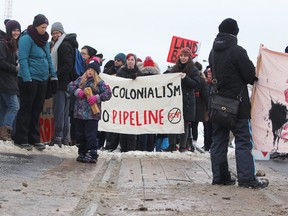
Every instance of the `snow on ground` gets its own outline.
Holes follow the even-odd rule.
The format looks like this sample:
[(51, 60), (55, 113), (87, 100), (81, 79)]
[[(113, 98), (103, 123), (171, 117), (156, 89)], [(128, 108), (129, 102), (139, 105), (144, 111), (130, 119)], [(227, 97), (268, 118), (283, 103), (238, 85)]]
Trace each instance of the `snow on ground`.
[[(185, 159), (187, 160), (192, 159), (210, 158), (209, 152), (201, 153), (198, 151), (181, 153), (177, 151), (173, 152), (152, 152), (132, 151), (124, 153), (121, 153), (119, 147), (113, 152), (103, 151), (99, 150), (98, 152), (100, 158), (111, 158), (111, 156), (119, 158), (124, 157), (134, 157), (138, 158), (145, 157), (155, 157), (159, 158), (178, 159), (178, 160)], [(76, 158), (78, 154), (77, 151), (78, 150), (76, 146), (63, 146), (60, 149), (57, 145), (51, 146), (46, 145), (46, 149), (42, 151), (39, 151), (35, 149), (31, 150), (33, 151), (28, 151), (20, 148), (13, 144), (13, 141), (5, 141), (0, 140), (0, 154), (6, 152), (4, 153), (25, 154), (50, 154), (62, 158)], [(199, 133), (197, 142), (194, 141), (193, 144), (199, 148), (203, 147), (203, 124), (199, 123), (198, 129)], [(234, 157), (234, 148), (229, 148), (228, 153), (229, 157)]]

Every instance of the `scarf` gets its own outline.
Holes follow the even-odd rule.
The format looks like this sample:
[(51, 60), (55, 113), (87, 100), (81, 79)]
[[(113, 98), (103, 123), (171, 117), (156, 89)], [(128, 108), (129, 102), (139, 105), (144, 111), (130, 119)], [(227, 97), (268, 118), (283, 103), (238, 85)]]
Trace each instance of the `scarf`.
[(63, 41), (66, 36), (66, 33), (63, 33), (58, 39), (54, 45), (51, 52), (52, 62), (55, 69), (57, 72), (58, 66), (58, 52), (57, 54), (59, 46), (61, 45)]
[(27, 29), (27, 32), (28, 34), (39, 47), (43, 48), (47, 42), (49, 38), (49, 36), (47, 32), (44, 33), (44, 35), (40, 35), (34, 26), (30, 25), (29, 25)]

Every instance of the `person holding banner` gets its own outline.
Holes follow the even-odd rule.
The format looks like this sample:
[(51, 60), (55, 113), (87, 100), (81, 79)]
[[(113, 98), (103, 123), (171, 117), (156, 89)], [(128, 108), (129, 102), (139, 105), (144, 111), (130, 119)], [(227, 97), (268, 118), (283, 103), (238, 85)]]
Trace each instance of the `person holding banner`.
[[(125, 54), (120, 52), (121, 53), (116, 54), (114, 58), (113, 65), (113, 66), (108, 69), (107, 70), (102, 72), (104, 73), (115, 76), (122, 66), (125, 65), (126, 61), (126, 56)], [(106, 141), (105, 150), (112, 151), (116, 150), (119, 144), (120, 135), (117, 133), (111, 132), (107, 132), (106, 135)]]
[[(101, 112), (99, 112), (98, 108), (101, 109), (101, 102), (109, 100), (112, 96), (110, 88), (99, 76), (100, 70), (100, 66), (99, 62), (92, 60), (86, 67), (85, 73), (77, 79), (73, 81), (68, 84), (67, 91), (71, 94), (75, 95), (76, 97), (74, 109), (74, 115), (76, 130), (76, 141), (78, 145), (78, 154), (77, 161), (85, 163), (96, 163), (97, 161), (98, 155), (97, 151), (98, 147), (97, 132), (98, 134), (98, 123), (101, 118)], [(92, 92), (92, 96), (86, 97), (85, 93), (87, 89), (90, 92)], [(96, 106), (96, 112), (94, 109)]]
[[(137, 76), (141, 76), (141, 73), (137, 65), (137, 58), (135, 54), (130, 53), (126, 55), (126, 64), (122, 67), (120, 69), (116, 75), (116, 76), (135, 80)], [(120, 142), (121, 152), (135, 151), (136, 149), (137, 139), (137, 135), (124, 134), (120, 134)]]
[[(190, 48), (186, 47), (181, 49), (175, 65), (171, 68), (171, 73), (180, 73), (181, 79), (182, 77), (181, 85), (183, 97), (183, 107), (184, 129), (184, 133), (180, 135), (180, 140), (179, 151), (184, 152), (188, 150), (189, 146), (187, 146), (187, 142), (189, 131), (189, 122), (194, 121), (195, 119), (196, 100), (195, 97), (195, 89), (198, 88), (200, 81), (200, 75), (199, 71), (192, 60), (192, 53)], [(167, 151), (176, 151), (176, 142), (177, 134), (169, 134), (169, 141), (170, 145)]]
[(232, 177), (229, 168), (227, 156), (227, 151), (229, 139), (229, 132), (232, 131), (235, 137), (235, 145), (238, 186), (248, 188), (263, 188), (267, 187), (269, 183), (268, 179), (260, 179), (256, 177), (256, 173), (253, 155), (252, 154), (253, 143), (250, 124), (251, 112), (251, 105), (248, 93), (247, 84), (252, 84), (259, 79), (255, 75), (255, 68), (248, 56), (246, 50), (237, 44), (237, 37), (239, 30), (237, 21), (231, 18), (227, 18), (221, 22), (218, 28), (219, 32), (214, 41), (212, 49), (209, 56), (209, 63), (212, 69), (213, 81), (217, 88), (217, 94), (227, 98), (237, 98), (242, 90), (238, 114), (237, 115), (236, 125), (233, 127), (217, 124), (212, 122), (212, 126), (213, 130), (212, 135), (213, 142), (210, 150), (213, 178), (212, 185), (235, 185), (236, 179)]
[[(139, 136), (138, 134), (137, 145), (137, 150), (144, 151), (148, 151), (152, 152), (154, 150), (156, 141), (156, 134), (140, 134)], [(144, 61), (142, 64), (142, 62), (138, 62), (138, 66), (140, 71), (141, 71), (142, 76), (145, 76), (156, 75), (160, 74), (160, 70), (157, 63), (153, 61), (153, 59), (149, 56), (147, 56)]]

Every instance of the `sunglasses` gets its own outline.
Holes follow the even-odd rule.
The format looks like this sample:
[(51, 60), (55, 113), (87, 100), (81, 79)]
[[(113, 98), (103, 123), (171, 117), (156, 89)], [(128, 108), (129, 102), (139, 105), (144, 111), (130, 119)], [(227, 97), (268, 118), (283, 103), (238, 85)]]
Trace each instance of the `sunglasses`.
[(114, 59), (116, 60), (115, 61), (120, 62), (122, 61), (118, 59)]

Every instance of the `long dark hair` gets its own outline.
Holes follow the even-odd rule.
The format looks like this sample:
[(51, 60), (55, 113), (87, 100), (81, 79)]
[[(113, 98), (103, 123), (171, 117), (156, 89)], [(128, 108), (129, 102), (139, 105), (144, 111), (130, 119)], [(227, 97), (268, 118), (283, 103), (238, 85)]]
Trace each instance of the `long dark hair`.
[(8, 34), (7, 33), (5, 38), (7, 47), (11, 52), (15, 53), (17, 51), (18, 47), (18, 43), (20, 36), (19, 34), (19, 37), (15, 40), (12, 36), (12, 32)]
[(188, 74), (195, 65), (195, 63), (191, 60), (193, 59), (189, 57), (189, 59), (187, 63), (183, 64), (181, 62), (179, 56), (178, 58), (175, 65), (171, 70), (171, 73), (180, 72), (182, 72)]

